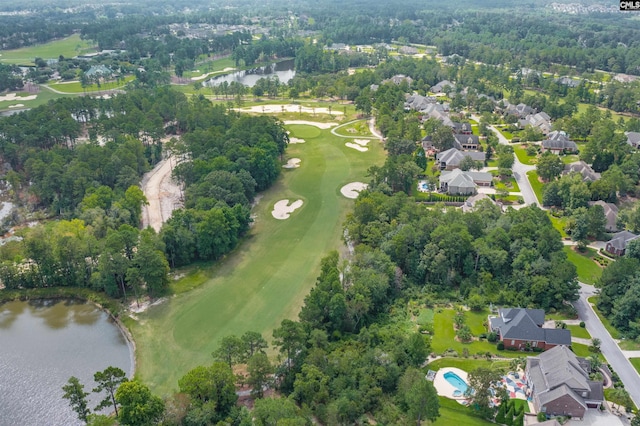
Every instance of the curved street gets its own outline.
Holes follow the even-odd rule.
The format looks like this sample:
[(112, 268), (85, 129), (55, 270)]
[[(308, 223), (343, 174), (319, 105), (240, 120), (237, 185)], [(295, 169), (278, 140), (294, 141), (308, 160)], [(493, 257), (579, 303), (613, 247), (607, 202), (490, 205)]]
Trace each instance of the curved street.
[(592, 338), (597, 338), (601, 340), (601, 349), (603, 354), (608, 362), (621, 379), (626, 389), (636, 406), (640, 406), (640, 376), (625, 355), (616, 342), (611, 336), (602, 323), (587, 300), (590, 297), (596, 294), (596, 289), (594, 286), (580, 283), (581, 288), (578, 301), (572, 302), (578, 312), (579, 317), (585, 324), (587, 330)]

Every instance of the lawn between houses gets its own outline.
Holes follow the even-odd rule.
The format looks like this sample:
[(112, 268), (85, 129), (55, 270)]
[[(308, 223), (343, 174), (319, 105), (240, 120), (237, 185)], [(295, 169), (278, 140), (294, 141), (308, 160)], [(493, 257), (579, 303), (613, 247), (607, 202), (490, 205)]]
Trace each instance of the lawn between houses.
[[(320, 259), (329, 251), (340, 246), (343, 221), (354, 202), (340, 195), (340, 187), (352, 181), (367, 181), (366, 171), (372, 164), (380, 164), (385, 160), (380, 142), (372, 141), (367, 152), (359, 152), (345, 146), (346, 139), (333, 136), (329, 131), (307, 126), (288, 126), (293, 137), (306, 137), (306, 143), (289, 145), (285, 157), (302, 159), (300, 168), (283, 171), (283, 175), (273, 187), (264, 193), (254, 210), (256, 221), (250, 233), (235, 251), (210, 269), (200, 268), (194, 271), (198, 279), (185, 278), (191, 291), (181, 293), (139, 315), (138, 321), (126, 320), (137, 344), (137, 375), (157, 393), (166, 396), (176, 390), (178, 379), (195, 366), (212, 363), (211, 354), (222, 337), (233, 334), (239, 335), (249, 330), (261, 332), (268, 341), (272, 340), (271, 332), (284, 318), (296, 318), (303, 301), (319, 274)], [(274, 203), (286, 198), (292, 201), (300, 199), (305, 203), (288, 220), (277, 220), (270, 216)]]

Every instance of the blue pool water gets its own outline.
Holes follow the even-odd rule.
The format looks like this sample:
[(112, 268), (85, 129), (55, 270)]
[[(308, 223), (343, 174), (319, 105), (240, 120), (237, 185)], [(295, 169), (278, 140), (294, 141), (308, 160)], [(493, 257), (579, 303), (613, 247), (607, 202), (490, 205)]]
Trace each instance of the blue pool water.
[[(466, 391), (468, 387), (467, 383), (456, 374), (452, 372), (448, 372), (443, 375), (443, 376), (447, 382), (448, 382), (456, 388), (460, 393), (460, 394), (464, 394)], [(458, 392), (454, 392), (454, 394), (456, 393)]]

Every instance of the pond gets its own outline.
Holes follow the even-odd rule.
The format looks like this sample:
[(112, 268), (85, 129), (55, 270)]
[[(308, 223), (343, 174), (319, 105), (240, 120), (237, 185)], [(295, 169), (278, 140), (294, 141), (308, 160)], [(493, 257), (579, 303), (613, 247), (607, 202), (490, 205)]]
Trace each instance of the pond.
[[(133, 352), (121, 331), (106, 312), (91, 304), (67, 300), (39, 300), (26, 302), (20, 301), (10, 302), (0, 305), (0, 425), (83, 425), (69, 406), (68, 401), (62, 398), (62, 388), (71, 376), (77, 376), (85, 386), (85, 392), (90, 392), (96, 385), (92, 374), (109, 366), (121, 367), (130, 377), (133, 369)], [(103, 397), (93, 393), (88, 399), (92, 410)]]
[(226, 81), (228, 83), (235, 81), (252, 88), (260, 78), (264, 78), (277, 76), (281, 84), (286, 84), (295, 76), (294, 59), (274, 63), (269, 65), (246, 70), (238, 71), (212, 78), (202, 84), (208, 87), (216, 86), (221, 84)]

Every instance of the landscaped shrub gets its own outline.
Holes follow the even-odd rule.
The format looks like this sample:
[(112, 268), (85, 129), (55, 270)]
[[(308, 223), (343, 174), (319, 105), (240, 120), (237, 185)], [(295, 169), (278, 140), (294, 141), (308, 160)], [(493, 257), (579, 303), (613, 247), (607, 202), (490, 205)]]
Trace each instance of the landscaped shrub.
[(547, 417), (545, 413), (543, 412), (539, 412), (537, 415), (537, 419), (539, 422), (543, 422), (547, 420)]
[(585, 322), (583, 321), (582, 320), (579, 324), (579, 325), (581, 328), (585, 328)]
[(513, 426), (524, 426), (524, 413), (521, 413), (515, 418), (513, 422)]
[(505, 346), (503, 342), (501, 340), (500, 342), (498, 342), (496, 347), (498, 348), (496, 349), (501, 351), (505, 349)]
[(487, 336), (487, 340), (492, 343), (494, 343), (498, 340), (498, 336), (497, 333), (493, 332), (489, 332)]
[(504, 424), (505, 424), (508, 426), (513, 426), (514, 423), (513, 422), (514, 412), (513, 407), (510, 407), (509, 411), (507, 412), (505, 416), (505, 420)]
[(495, 418), (495, 422), (499, 424), (504, 424), (505, 422), (505, 409), (506, 401), (503, 401), (500, 405), (497, 414)]

